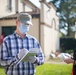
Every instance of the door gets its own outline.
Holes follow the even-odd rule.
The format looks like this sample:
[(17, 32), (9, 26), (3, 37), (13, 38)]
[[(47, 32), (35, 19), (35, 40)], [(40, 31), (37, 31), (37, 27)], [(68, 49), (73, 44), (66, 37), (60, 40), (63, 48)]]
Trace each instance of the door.
[(14, 26), (3, 26), (2, 29), (2, 33), (4, 33), (4, 37), (9, 35), (13, 33), (15, 31), (16, 27)]

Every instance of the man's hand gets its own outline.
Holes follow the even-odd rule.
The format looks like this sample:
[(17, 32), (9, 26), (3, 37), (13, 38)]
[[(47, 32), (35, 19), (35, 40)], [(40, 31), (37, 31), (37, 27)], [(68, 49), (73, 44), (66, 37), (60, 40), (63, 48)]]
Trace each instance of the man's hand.
[(31, 56), (27, 58), (27, 61), (31, 63), (34, 63), (36, 60), (36, 56)]
[(66, 64), (74, 63), (74, 60), (70, 58), (66, 59), (64, 59), (64, 62), (68, 63)]
[(18, 58), (20, 59), (29, 52), (28, 51), (27, 49), (23, 49), (19, 51), (21, 52), (18, 53)]

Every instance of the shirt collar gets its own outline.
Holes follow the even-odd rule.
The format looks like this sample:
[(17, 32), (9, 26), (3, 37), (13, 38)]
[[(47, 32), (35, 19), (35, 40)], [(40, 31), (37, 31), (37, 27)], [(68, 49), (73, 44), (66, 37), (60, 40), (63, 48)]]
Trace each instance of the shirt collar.
[[(21, 38), (21, 36), (20, 35), (16, 33), (16, 30), (14, 33), (17, 37)], [(28, 37), (28, 34), (26, 33), (24, 38)]]

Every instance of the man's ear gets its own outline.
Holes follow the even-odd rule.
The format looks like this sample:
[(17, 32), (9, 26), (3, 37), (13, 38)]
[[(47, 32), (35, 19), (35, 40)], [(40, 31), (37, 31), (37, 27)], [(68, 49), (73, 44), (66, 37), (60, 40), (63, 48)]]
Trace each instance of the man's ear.
[(19, 25), (19, 21), (17, 19), (16, 21), (16, 25)]

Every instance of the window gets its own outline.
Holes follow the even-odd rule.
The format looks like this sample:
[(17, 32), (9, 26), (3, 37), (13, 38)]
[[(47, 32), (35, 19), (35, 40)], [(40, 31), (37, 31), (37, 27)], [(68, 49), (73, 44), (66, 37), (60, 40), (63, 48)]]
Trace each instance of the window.
[(7, 10), (12, 11), (12, 0), (7, 0)]

